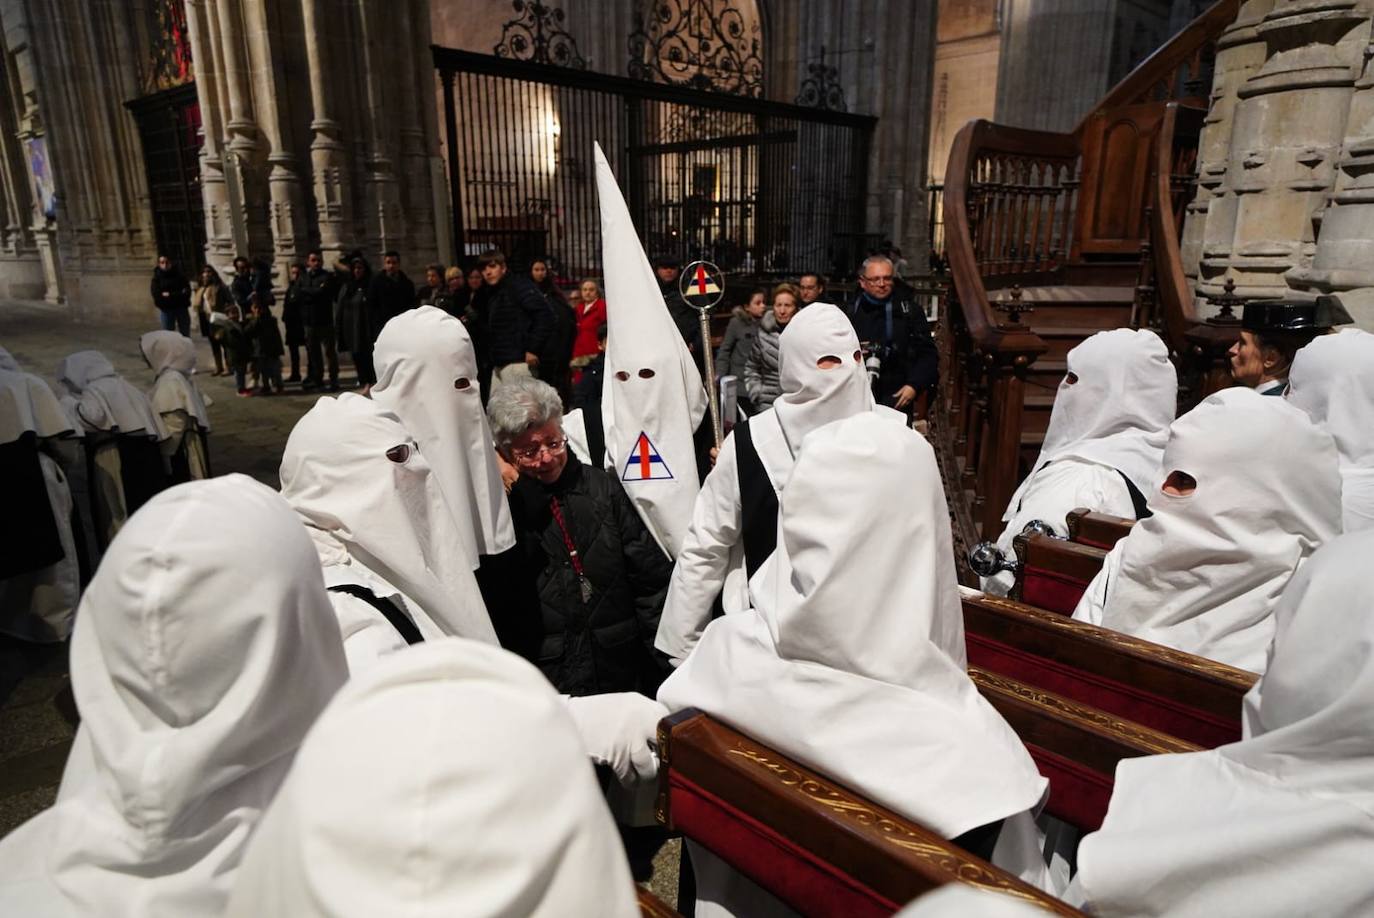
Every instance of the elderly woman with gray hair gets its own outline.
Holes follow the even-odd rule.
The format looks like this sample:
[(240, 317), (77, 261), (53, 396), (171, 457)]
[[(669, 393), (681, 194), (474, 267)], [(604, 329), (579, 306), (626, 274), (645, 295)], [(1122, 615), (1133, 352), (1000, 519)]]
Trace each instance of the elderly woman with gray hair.
[(583, 464), (571, 452), (563, 427), (560, 395), (546, 382), (520, 377), (494, 388), (488, 404), (488, 415), (498, 453), (520, 473), (508, 496), (517, 540), (515, 548), (485, 564), (480, 579), (489, 609), (500, 610), (497, 626), (504, 644), (535, 662), (560, 692), (575, 696), (637, 690), (652, 697), (667, 668), (653, 648), (672, 566), (644, 525), (618, 480), (604, 470)]

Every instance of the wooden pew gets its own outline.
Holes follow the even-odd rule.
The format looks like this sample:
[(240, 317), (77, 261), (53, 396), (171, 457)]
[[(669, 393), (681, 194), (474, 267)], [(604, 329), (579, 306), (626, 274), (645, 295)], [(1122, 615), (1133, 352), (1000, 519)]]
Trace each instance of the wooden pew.
[(637, 902), (642, 918), (681, 918), (680, 913), (669, 906), (655, 895), (649, 889), (642, 887), (636, 887)]
[(1103, 549), (1042, 534), (1020, 534), (1012, 542), (1020, 565), (1012, 595), (1027, 604), (1065, 615), (1071, 615), (1089, 584), (1101, 569), (1106, 555)]
[(1083, 507), (1070, 512), (1066, 517), (1070, 541), (1108, 551), (1121, 539), (1127, 536), (1137, 521), (1096, 512)]
[(1056, 915), (1080, 915), (1078, 911), (963, 850), (943, 838), (691, 708), (661, 720), (658, 730), (658, 747), (661, 763), (656, 817), (661, 824), (700, 844), (802, 915), (888, 916), (925, 892), (950, 882), (962, 882), (1015, 896)]
[(1146, 755), (1197, 751), (1202, 747), (1047, 691), (971, 666), (968, 673), (986, 700), (1004, 717), (1026, 746), (1042, 775), (1050, 780), (1050, 795), (1045, 808), (1048, 813), (1086, 832), (1100, 828), (1111, 796), (1116, 766), (1121, 759)]
[(1210, 749), (1240, 739), (1242, 698), (1258, 678), (1255, 674), (1213, 661), (1012, 601), (969, 592), (962, 599), (969, 666), (1004, 676)]

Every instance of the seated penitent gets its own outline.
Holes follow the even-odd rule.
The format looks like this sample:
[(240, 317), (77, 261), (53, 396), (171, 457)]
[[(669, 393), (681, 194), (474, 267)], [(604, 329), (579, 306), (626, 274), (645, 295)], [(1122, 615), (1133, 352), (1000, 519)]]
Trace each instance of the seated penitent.
[(1068, 895), (1093, 914), (1108, 916), (1273, 916), (1315, 915), (1349, 918), (1374, 914), (1374, 888), (1368, 868), (1374, 856), (1374, 719), (1374, 616), (1369, 615), (1368, 566), (1374, 551), (1374, 532), (1342, 536), (1323, 548), (1291, 579), (1274, 614), (1274, 637), (1264, 675), (1245, 697), (1242, 741), (1204, 752), (1125, 759), (1118, 766), (1109, 810), (1101, 830), (1084, 838), (1078, 852), (1079, 873)]
[[(1161, 482), (1160, 467), (1168, 426), (1176, 416), (1177, 376), (1163, 341), (1153, 331), (1121, 329), (1097, 333), (1071, 350), (1067, 356), (1067, 373), (1058, 390), (1042, 449), (1031, 473), (1012, 497), (1002, 518), (1007, 525), (996, 543), (1006, 557), (1013, 554), (1013, 541), (1031, 521), (1041, 520), (1062, 535), (1067, 533), (1066, 514), (1081, 507), (1133, 520), (1147, 513), (1145, 497)], [(983, 590), (996, 595), (1007, 595), (1015, 580), (1009, 571), (982, 580)]]
[(282, 495), (298, 514), (315, 545), (341, 629), (351, 672), (356, 674), (376, 662), (377, 657), (416, 642), (451, 635), (498, 643), (479, 591), (457, 525), (429, 465), (415, 441), (395, 416), (362, 395), (348, 394), (322, 398), (299, 421), (287, 439), (280, 471)]
[(1164, 455), (1164, 484), (1148, 500), (1153, 515), (1141, 522), (1112, 549), (1075, 610), (1074, 618), (1255, 672), (1262, 672), (1273, 629), (1272, 612), (1288, 579), (1317, 547), (1340, 533), (1341, 485), (1334, 440), (1284, 399), (1267, 398), (1237, 386), (1212, 395), (1172, 425)]
[(1314, 302), (1281, 299), (1252, 301), (1244, 306), (1238, 339), (1228, 352), (1232, 377), (1241, 385), (1249, 387), (1263, 395), (1282, 396), (1287, 385), (1290, 369), (1299, 350), (1317, 338), (1330, 332), (1334, 326), (1353, 322), (1352, 318), (1335, 297), (1321, 296)]
[(168, 484), (167, 467), (159, 446), (169, 435), (147, 397), (117, 374), (109, 360), (97, 351), (80, 351), (63, 359), (56, 375), (66, 392), (61, 401), (74, 423), (83, 429), (89, 488), (96, 537), (103, 549), (130, 515)]
[(206, 400), (192, 378), (196, 368), (196, 349), (191, 339), (173, 331), (154, 331), (144, 335), (140, 343), (143, 356), (156, 375), (154, 386), (149, 395), (154, 410), (158, 412), (169, 435), (161, 446), (170, 463), (172, 479), (175, 484), (210, 477), (207, 436), (210, 430)]
[(312, 729), (274, 803), (250, 845), (226, 915), (238, 917), (345, 918), (407, 915), (632, 918), (637, 915), (633, 882), (618, 835), (574, 729), (555, 692), (531, 665), (498, 648), (450, 637), (394, 655), (348, 683)]
[(823, 425), (863, 412), (873, 412), (901, 425), (905, 415), (884, 406), (875, 405), (854, 326), (838, 307), (818, 302), (797, 314), (780, 337), (779, 361), (782, 392), (770, 408), (738, 424), (727, 437), (695, 503), (691, 524), (676, 562), (655, 646), (677, 662), (687, 657), (709, 620), (718, 594), (726, 613), (749, 609), (747, 581), (775, 549), (777, 522), (777, 501), (805, 435)]
[[(1047, 883), (1032, 813), (1048, 787), (1020, 740), (967, 677), (963, 623), (953, 559), (949, 517), (932, 449), (918, 433), (865, 412), (809, 434), (781, 497), (778, 546), (751, 585), (757, 609), (719, 618), (709, 624), (694, 651), (660, 688), (659, 699), (673, 711), (695, 707), (1035, 884)], [(783, 906), (701, 849), (692, 849), (700, 899), (734, 914), (751, 914), (749, 902), (765, 902), (764, 913)]]
[(1339, 333), (1318, 338), (1297, 353), (1289, 378), (1288, 400), (1308, 413), (1312, 420), (1332, 435), (1338, 452), (1342, 482), (1343, 530), (1348, 533), (1374, 527), (1374, 335), (1359, 329), (1347, 329)]
[(115, 539), (81, 601), (71, 644), (71, 686), (81, 718), (55, 804), (0, 841), (0, 914), (7, 916), (209, 917), (222, 915), (242, 853), (266, 806), (276, 793), (307, 730), (348, 676), (341, 643), (312, 549), (297, 520), (277, 494), (240, 474), (170, 488), (133, 516)]

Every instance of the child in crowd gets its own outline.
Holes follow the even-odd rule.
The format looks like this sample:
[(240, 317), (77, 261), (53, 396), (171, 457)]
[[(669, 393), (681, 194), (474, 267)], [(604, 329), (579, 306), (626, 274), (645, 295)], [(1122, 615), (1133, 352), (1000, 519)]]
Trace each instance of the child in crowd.
[(251, 344), (242, 325), (242, 314), (238, 305), (232, 303), (226, 307), (224, 313), (213, 313), (211, 319), (214, 329), (213, 335), (219, 342), (225, 356), (225, 362), (233, 373), (238, 396), (246, 397), (252, 394), (247, 387), (246, 375), (251, 357)]
[(277, 393), (283, 392), (282, 367), (282, 357), (285, 351), (279, 327), (266, 304), (262, 303), (255, 292), (251, 301), (251, 318), (245, 323), (244, 332), (251, 342), (253, 358), (260, 383), (257, 394), (261, 396), (271, 395), (274, 389)]

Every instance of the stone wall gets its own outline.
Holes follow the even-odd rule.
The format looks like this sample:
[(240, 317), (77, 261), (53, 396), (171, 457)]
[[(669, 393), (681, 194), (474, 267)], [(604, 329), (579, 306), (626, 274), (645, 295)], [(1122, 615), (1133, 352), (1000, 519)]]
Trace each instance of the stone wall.
[(1249, 297), (1338, 293), (1363, 327), (1374, 327), (1374, 46), (1374, 3), (1369, 0), (1248, 0), (1222, 40), (1217, 60), (1211, 104), (1201, 141), (1198, 191), (1185, 223), (1184, 270), (1196, 281), (1200, 308), (1206, 311), (1205, 297), (1219, 293), (1227, 279), (1235, 280), (1237, 294)]

